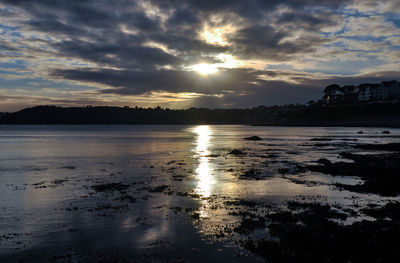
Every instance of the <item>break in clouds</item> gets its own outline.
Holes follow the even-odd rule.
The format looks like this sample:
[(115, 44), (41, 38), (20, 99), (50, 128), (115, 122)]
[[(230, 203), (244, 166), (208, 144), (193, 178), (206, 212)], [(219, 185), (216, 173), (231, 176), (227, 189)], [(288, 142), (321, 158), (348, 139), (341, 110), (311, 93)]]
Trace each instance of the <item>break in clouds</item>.
[(330, 83), (351, 84), (396, 79), (400, 77), (400, 1), (363, 1), (329, 0), (264, 1), (260, 0), (180, 1), (132, 1), (122, 0), (104, 1), (84, 0), (78, 1), (44, 0), (0, 0), (0, 95), (2, 99), (1, 112), (39, 104), (49, 104), (69, 106), (90, 104), (101, 105), (159, 106), (176, 108), (194, 107), (246, 107), (290, 103), (303, 103), (320, 97), (324, 87)]

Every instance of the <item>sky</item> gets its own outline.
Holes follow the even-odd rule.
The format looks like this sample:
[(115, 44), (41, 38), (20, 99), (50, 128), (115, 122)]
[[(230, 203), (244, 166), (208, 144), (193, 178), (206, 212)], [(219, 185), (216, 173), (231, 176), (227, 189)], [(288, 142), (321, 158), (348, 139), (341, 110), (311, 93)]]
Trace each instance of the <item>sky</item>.
[(37, 105), (77, 106), (96, 105), (182, 108), (195, 107), (224, 108), (244, 108), (262, 105), (278, 105), (292, 103), (303, 103), (320, 98), (325, 86), (334, 83), (342, 85), (389, 80), (400, 80), (400, 0), (377, 1), (365, 0), (197, 0), (87, 0), (72, 1), (58, 0), (0, 0), (0, 111), (14, 111)]

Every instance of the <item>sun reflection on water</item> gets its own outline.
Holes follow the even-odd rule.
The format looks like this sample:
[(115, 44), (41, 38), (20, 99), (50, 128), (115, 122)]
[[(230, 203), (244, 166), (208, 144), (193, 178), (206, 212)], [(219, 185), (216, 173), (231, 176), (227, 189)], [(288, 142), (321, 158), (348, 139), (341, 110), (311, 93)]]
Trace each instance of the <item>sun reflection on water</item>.
[(207, 156), (211, 153), (209, 152), (210, 140), (212, 132), (209, 126), (205, 125), (201, 125), (196, 127), (193, 131), (197, 134), (195, 153), (199, 159), (199, 163), (195, 173), (197, 177), (198, 181), (195, 189), (196, 193), (205, 197), (209, 197), (211, 194), (212, 187), (214, 183), (214, 179), (210, 167), (209, 159)]

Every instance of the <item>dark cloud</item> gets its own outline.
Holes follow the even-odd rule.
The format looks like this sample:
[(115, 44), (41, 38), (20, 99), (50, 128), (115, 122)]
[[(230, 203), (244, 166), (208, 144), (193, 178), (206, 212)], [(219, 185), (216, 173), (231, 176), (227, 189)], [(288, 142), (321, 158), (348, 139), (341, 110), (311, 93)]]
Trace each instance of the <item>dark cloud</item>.
[(11, 44), (6, 42), (7, 41), (4, 41), (0, 40), (0, 49), (7, 51), (18, 51), (19, 49)]
[(264, 15), (264, 14), (269, 12), (280, 6), (286, 6), (295, 9), (302, 9), (312, 7), (322, 7), (337, 8), (344, 3), (354, 2), (350, 0), (272, 0), (250, 0), (246, 1), (240, 0), (165, 0), (161, 1), (153, 0), (152, 2), (165, 8), (173, 8), (176, 6), (187, 6), (194, 13), (221, 13), (228, 12), (237, 14), (242, 17), (253, 19), (258, 19)]
[(334, 26), (340, 21), (342, 21), (342, 17), (334, 13), (323, 11), (319, 13), (304, 13), (297, 11), (290, 11), (292, 12), (287, 12), (278, 17), (276, 23), (280, 25), (284, 25), (287, 31), (292, 30), (298, 28), (302, 28), (308, 30), (312, 32), (318, 32), (325, 27), (330, 26)]
[(233, 54), (244, 59), (264, 58), (270, 60), (283, 61), (287, 60), (293, 56), (293, 55), (305, 53), (314, 51), (315, 47), (326, 41), (322, 37), (316, 36), (301, 36), (294, 39), (285, 41), (284, 39), (291, 36), (289, 32), (277, 30), (276, 28), (269, 26), (258, 26), (258, 25), (243, 29), (237, 32), (229, 39), (232, 43), (231, 49)]
[[(386, 72), (376, 72), (348, 77), (334, 77), (318, 80), (313, 78), (299, 77), (298, 76), (296, 84), (290, 83), (283, 81), (259, 81), (258, 85), (254, 85), (249, 91), (239, 94), (226, 94), (222, 97), (215, 97), (207, 96), (198, 98), (194, 101), (194, 105), (199, 106), (207, 105), (207, 107), (214, 108), (226, 107), (231, 108), (249, 108), (258, 105), (280, 105), (296, 103), (306, 103), (311, 100), (318, 100), (322, 98), (324, 88), (332, 83), (336, 83), (340, 85), (358, 85), (362, 83), (379, 83), (382, 81), (388, 81), (398, 79), (400, 75), (400, 71), (388, 71)], [(292, 73), (281, 73), (282, 76), (287, 75), (292, 75)]]
[[(287, 61), (306, 54), (312, 54), (323, 44), (332, 41), (320, 33), (324, 28), (337, 25), (342, 19), (337, 9), (353, 0), (269, 0), (166, 0), (160, 1), (94, 0), (67, 1), (63, 0), (0, 0), (0, 2), (15, 8), (12, 12), (13, 16), (23, 9), (23, 15), (28, 14), (29, 19), (15, 22), (20, 30), (47, 34), (50, 39), (40, 40), (31, 39), (31, 44), (42, 40), (42, 45), (48, 48), (47, 56), (57, 58), (79, 58), (86, 67), (54, 68), (49, 69), (49, 76), (53, 78), (100, 84), (103, 88), (99, 91), (103, 94), (133, 95), (146, 94), (156, 91), (175, 93), (184, 92), (193, 92), (205, 95), (192, 102), (196, 105), (244, 107), (260, 104), (278, 104), (294, 102), (305, 102), (319, 97), (324, 86), (334, 82), (346, 84), (371, 81), (378, 81), (395, 77), (396, 72), (379, 75), (358, 76), (350, 78), (332, 78), (313, 80), (310, 74), (277, 70), (257, 70), (249, 68), (231, 69), (222, 69), (218, 74), (203, 76), (188, 70), (188, 66), (201, 62), (216, 63), (221, 62), (214, 56), (221, 53), (230, 54), (242, 59), (265, 59), (269, 61)], [(228, 45), (222, 45), (207, 43), (198, 36), (205, 23), (216, 26), (228, 24), (234, 24), (240, 22), (238, 30), (227, 35)], [(12, 52), (19, 51), (20, 47), (12, 42), (0, 40), (0, 49)], [(46, 52), (44, 48), (24, 46), (33, 55)], [(159, 15), (148, 14), (149, 10)], [(145, 8), (141, 3), (150, 4)]]
[(75, 57), (97, 63), (104, 66), (111, 66), (125, 68), (134, 68), (144, 70), (159, 65), (174, 65), (179, 63), (182, 61), (177, 57), (169, 54), (158, 48), (142, 46), (135, 43), (135, 38), (125, 37), (124, 38), (116, 39), (102, 43), (94, 43), (77, 40), (73, 41), (65, 41), (53, 45), (58, 48), (63, 56), (70, 57)]
[(131, 95), (144, 94), (153, 91), (162, 91), (175, 93), (184, 92), (192, 92), (204, 94), (216, 94), (227, 91), (238, 92), (241, 90), (245, 90), (260, 83), (260, 77), (262, 72), (250, 69), (229, 69), (221, 70), (218, 74), (203, 76), (193, 71), (171, 70), (148, 70), (144, 71), (124, 70), (106, 70), (89, 69), (85, 70), (54, 70), (51, 76), (83, 81), (105, 84), (116, 88), (105, 89), (101, 91), (104, 93), (110, 93), (126, 95)]
[(307, 82), (311, 85), (315, 87), (324, 87), (333, 83), (336, 83), (340, 85), (358, 85), (362, 83), (379, 83), (382, 81), (398, 80), (400, 76), (400, 71), (381, 71), (379, 72), (373, 72), (366, 74), (362, 74), (354, 76), (349, 76), (345, 77), (341, 76), (333, 76), (328, 78), (316, 80), (300, 79), (299, 77), (298, 81)]
[[(313, 83), (313, 80), (304, 78), (299, 84), (293, 84), (283, 81), (279, 81), (265, 80), (264, 77), (275, 77), (279, 76), (286, 77), (292, 75), (292, 73), (273, 71), (261, 71), (250, 69), (226, 69), (216, 74), (205, 77), (193, 72), (188, 71), (160, 70), (151, 72), (147, 71), (133, 71), (125, 72), (110, 70), (87, 70), (83, 71), (71, 70), (58, 70), (53, 72), (54, 76), (82, 81), (95, 82), (106, 84), (115, 88), (104, 89), (100, 92), (107, 94), (130, 95), (139, 95), (148, 93), (152, 91), (160, 91), (173, 93), (186, 92), (204, 94), (204, 96), (197, 98), (193, 101), (193, 105), (197, 106), (217, 108), (218, 107), (251, 107), (255, 105), (276, 104), (282, 104), (296, 102), (306, 102), (312, 99), (318, 99), (321, 95), (323, 86), (320, 85), (325, 82)], [(331, 83), (327, 79), (325, 83)], [(295, 77), (299, 74), (293, 73)]]
[(47, 17), (48, 18), (43, 18), (26, 22), (26, 24), (35, 29), (40, 29), (38, 30), (50, 33), (61, 33), (65, 34), (72, 35), (84, 34), (85, 31), (80, 27), (73, 24), (69, 24), (63, 23), (59, 21), (55, 18), (51, 18)]
[[(31, 15), (31, 19), (24, 23), (32, 29), (49, 33), (66, 35), (70, 40), (67, 48), (71, 47), (71, 42), (77, 42), (77, 49), (86, 49), (80, 45), (82, 38), (89, 38), (91, 43), (108, 46), (111, 40), (123, 49), (127, 42), (131, 47), (133, 42), (139, 46), (145, 41), (154, 41), (164, 44), (170, 49), (176, 50), (176, 54), (187, 59), (199, 57), (201, 53), (214, 53), (230, 51), (242, 58), (254, 57), (257, 53), (266, 58), (281, 60), (292, 54), (312, 51), (312, 46), (323, 41), (314, 36), (305, 36), (293, 42), (287, 42), (279, 44), (283, 37), (289, 37), (288, 31), (278, 30), (274, 26), (261, 25), (254, 18), (261, 17), (271, 17), (275, 9), (280, 6), (287, 6), (296, 10), (281, 17), (277, 22), (290, 24), (297, 27), (306, 25), (310, 28), (314, 29), (327, 23), (333, 23), (329, 14), (319, 15), (302, 14), (300, 10), (310, 6), (322, 6), (337, 7), (345, 1), (313, 1), (309, 0), (289, 1), (263, 1), (259, 0), (243, 1), (239, 0), (201, 1), (146, 1), (160, 8), (162, 12), (171, 13), (164, 26), (159, 17), (150, 17), (145, 14), (138, 1), (97, 1), (91, 0), (79, 1), (39, 0), (35, 1), (12, 0), (1, 1), (21, 8)], [(210, 22), (210, 15), (217, 15), (227, 23), (234, 18), (229, 14), (234, 14), (248, 20), (249, 26), (232, 36), (232, 48), (223, 47), (206, 43), (198, 38), (198, 33), (204, 22)], [(137, 35), (127, 37), (121, 30), (121, 24), (137, 32)], [(129, 67), (131, 55), (126, 60)], [(62, 47), (61, 43), (57, 47)]]

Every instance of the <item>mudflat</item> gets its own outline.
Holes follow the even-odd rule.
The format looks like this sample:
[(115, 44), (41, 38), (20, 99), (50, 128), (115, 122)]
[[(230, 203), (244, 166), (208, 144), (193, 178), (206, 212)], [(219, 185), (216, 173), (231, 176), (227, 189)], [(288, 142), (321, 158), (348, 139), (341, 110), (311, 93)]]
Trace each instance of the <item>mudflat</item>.
[(279, 262), (388, 262), (399, 255), (398, 245), (400, 240), (399, 196), (400, 130), (395, 128), (329, 127), (258, 127), (234, 125), (169, 126), (165, 125), (85, 126), (3, 126), (0, 132), (0, 260), (6, 262), (194, 262), (215, 261), (250, 262), (258, 261)]

